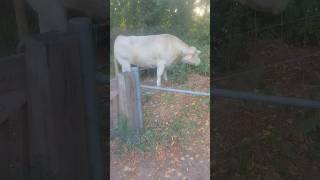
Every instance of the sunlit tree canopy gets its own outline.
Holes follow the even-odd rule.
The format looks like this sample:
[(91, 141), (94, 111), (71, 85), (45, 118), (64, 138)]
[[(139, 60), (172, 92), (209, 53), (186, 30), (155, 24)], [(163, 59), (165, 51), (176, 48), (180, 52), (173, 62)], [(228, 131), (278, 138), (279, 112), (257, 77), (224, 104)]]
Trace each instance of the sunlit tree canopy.
[[(197, 29), (206, 29), (209, 32), (210, 0), (134, 0), (136, 1), (128, 0), (111, 0), (111, 28), (116, 29), (122, 31), (128, 31), (134, 29), (158, 29), (154, 31), (184, 33), (193, 32)], [(202, 25), (208, 26), (206, 28), (202, 27)]]

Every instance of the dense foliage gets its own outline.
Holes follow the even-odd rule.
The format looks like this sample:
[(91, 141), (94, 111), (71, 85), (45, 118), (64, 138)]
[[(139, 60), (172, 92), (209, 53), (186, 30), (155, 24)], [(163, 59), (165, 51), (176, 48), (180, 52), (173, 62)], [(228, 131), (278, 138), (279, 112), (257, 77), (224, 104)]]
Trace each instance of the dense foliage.
[(7, 0), (3, 0), (5, 1), (0, 1), (0, 20), (1, 24), (0, 33), (0, 57), (7, 56), (13, 53), (14, 53), (16, 47), (17, 37), (16, 24), (11, 22), (15, 22), (15, 20), (14, 7), (12, 2)]
[(257, 12), (239, 4), (233, 0), (213, 0), (214, 8), (212, 17), (214, 26), (212, 35), (214, 40), (214, 63), (219, 71), (228, 71), (236, 69), (243, 64), (248, 57), (247, 53), (244, 50), (248, 43), (254, 39), (267, 39), (274, 38), (281, 39), (290, 43), (294, 43), (300, 45), (317, 45), (320, 39), (320, 24), (319, 22), (320, 14), (319, 10), (320, 6), (320, 1), (316, 0), (307, 0), (303, 1), (299, 0), (291, 0), (284, 13), (277, 15)]
[[(171, 72), (171, 77), (176, 77), (180, 78), (185, 76), (187, 72), (191, 71), (206, 75), (209, 75), (210, 26), (210, 16), (209, 9), (210, 7), (209, 0), (139, 0), (135, 1), (127, 0), (111, 0), (110, 8), (111, 30), (111, 41), (117, 34), (138, 35), (142, 35), (166, 33), (178, 36), (181, 39), (187, 43), (196, 47), (202, 51), (200, 57), (203, 61), (199, 67), (194, 67), (183, 65), (178, 68), (173, 67), (169, 73)], [(202, 16), (195, 14), (194, 9), (198, 7), (204, 9), (204, 13)]]

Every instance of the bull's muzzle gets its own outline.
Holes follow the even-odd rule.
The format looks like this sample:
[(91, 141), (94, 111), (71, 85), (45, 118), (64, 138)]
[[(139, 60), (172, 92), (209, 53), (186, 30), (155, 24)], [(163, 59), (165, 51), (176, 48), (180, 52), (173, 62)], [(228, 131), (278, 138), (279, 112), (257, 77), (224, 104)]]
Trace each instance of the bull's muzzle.
[(200, 59), (193, 64), (196, 66), (200, 65), (201, 62)]

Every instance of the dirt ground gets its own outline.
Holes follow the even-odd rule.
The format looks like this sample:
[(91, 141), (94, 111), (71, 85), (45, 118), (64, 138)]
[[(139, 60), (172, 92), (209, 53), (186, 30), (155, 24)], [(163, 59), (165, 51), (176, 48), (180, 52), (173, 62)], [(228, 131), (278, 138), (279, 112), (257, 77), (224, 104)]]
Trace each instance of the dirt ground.
[[(172, 136), (165, 142), (158, 143), (154, 149), (149, 151), (143, 151), (137, 148), (132, 148), (123, 153), (118, 152), (121, 147), (121, 143), (116, 139), (112, 139), (110, 145), (110, 179), (114, 180), (118, 180), (122, 179), (126, 180), (133, 179), (141, 180), (164, 179), (194, 179), (198, 180), (203, 179), (210, 179), (210, 138), (209, 97), (189, 96), (190, 95), (159, 93), (157, 92), (144, 99), (143, 105), (145, 117), (145, 127), (147, 128), (159, 123), (163, 128), (159, 128), (159, 134), (176, 121), (181, 120), (183, 125), (192, 125), (192, 127), (183, 126), (182, 131), (186, 136), (184, 138), (185, 142), (182, 142), (178, 137)], [(189, 89), (208, 92), (210, 87), (209, 78), (193, 74), (188, 77), (187, 82), (181, 86), (174, 85), (169, 83), (162, 85), (173, 87)]]
[[(112, 139), (110, 146), (110, 171), (111, 179), (209, 179), (210, 122), (213, 124), (211, 142), (214, 148), (212, 150), (214, 159), (211, 163), (213, 170), (213, 178), (218, 180), (222, 179), (243, 180), (241, 179), (268, 180), (288, 179), (297, 180), (317, 180), (320, 176), (320, 150), (314, 151), (313, 146), (320, 142), (320, 131), (315, 131), (318, 141), (303, 133), (303, 124), (318, 111), (302, 108), (274, 106), (258, 103), (236, 101), (217, 97), (212, 104), (213, 119), (209, 121), (209, 105), (204, 98), (179, 95), (168, 96), (161, 93), (155, 93), (145, 99), (144, 105), (145, 121), (145, 126), (148, 127), (158, 123), (166, 125), (171, 124), (180, 117), (185, 124), (192, 123), (197, 124), (195, 130), (190, 132), (187, 143), (179, 142), (174, 136), (170, 142), (157, 145), (154, 150), (145, 152), (138, 149), (130, 149), (123, 153), (119, 153), (119, 141)], [(253, 64), (259, 68), (244, 69), (234, 75), (215, 73), (214, 87), (233, 89), (259, 93), (320, 100), (320, 47), (298, 47), (284, 43), (279, 40), (274, 41), (264, 41), (258, 42), (257, 46), (248, 48)], [(190, 75), (187, 82), (182, 86), (174, 84), (165, 84), (165, 86), (205, 91), (209, 89), (209, 78), (196, 75)]]
[[(214, 179), (254, 179), (279, 180), (277, 179), (308, 180), (319, 179), (320, 175), (320, 164), (319, 158), (315, 158), (319, 150), (315, 154), (311, 150), (313, 146), (316, 142), (308, 136), (302, 133), (302, 126), (304, 122), (315, 114), (313, 110), (301, 108), (293, 108), (276, 106), (247, 102), (233, 101), (221, 98), (216, 98), (213, 105), (214, 128), (212, 130), (214, 135), (213, 146), (214, 146), (213, 153), (214, 162), (212, 162)], [(259, 42), (256, 48), (251, 47), (250, 55), (256, 65), (260, 65), (260, 68), (233, 76), (225, 74), (216, 75), (214, 83), (216, 87), (249, 91), (259, 93), (293, 97), (300, 97), (309, 99), (320, 100), (320, 64), (320, 47), (297, 47), (286, 44), (280, 41), (266, 41)], [(319, 135), (319, 131), (314, 132)]]

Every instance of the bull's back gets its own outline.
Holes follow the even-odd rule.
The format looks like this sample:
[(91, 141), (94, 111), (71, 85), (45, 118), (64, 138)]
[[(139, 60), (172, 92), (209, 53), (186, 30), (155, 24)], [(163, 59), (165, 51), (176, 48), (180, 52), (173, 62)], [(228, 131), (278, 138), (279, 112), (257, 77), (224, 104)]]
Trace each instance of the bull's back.
[(128, 61), (132, 64), (143, 66), (155, 65), (159, 59), (168, 59), (167, 56), (170, 57), (171, 53), (170, 49), (172, 45), (174, 39), (172, 35), (164, 34), (159, 35), (139, 36), (118, 36), (115, 41), (114, 48), (114, 54), (117, 59), (124, 59)]

